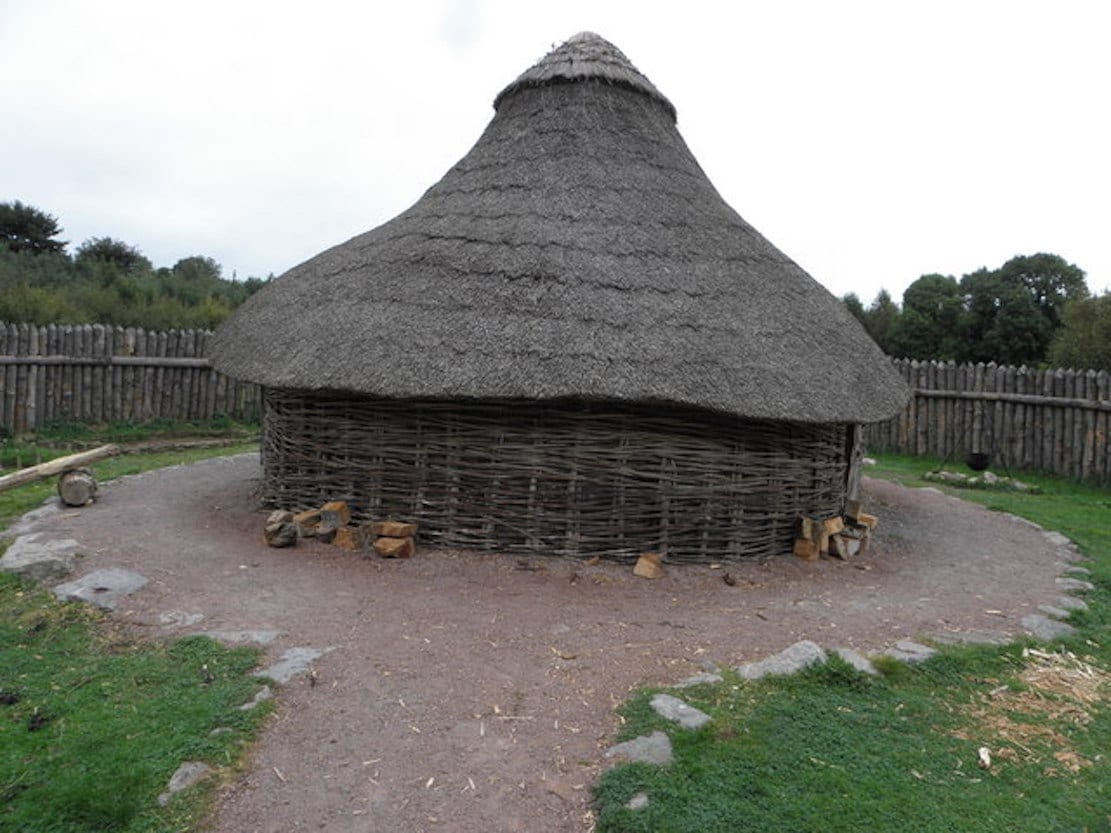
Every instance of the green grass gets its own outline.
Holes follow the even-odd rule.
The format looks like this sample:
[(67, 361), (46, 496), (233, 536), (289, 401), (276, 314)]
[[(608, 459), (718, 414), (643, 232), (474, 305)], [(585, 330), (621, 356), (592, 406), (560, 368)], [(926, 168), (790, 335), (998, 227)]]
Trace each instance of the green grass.
[[(206, 638), (188, 638), (174, 642), (134, 641), (109, 619), (86, 605), (58, 603), (47, 593), (0, 572), (0, 831), (47, 833), (156, 833), (194, 829), (205, 816), (221, 774), (234, 770), (268, 710), (266, 704), (244, 712), (237, 707), (251, 699), (262, 683), (249, 675), (262, 656), (256, 649), (227, 649)], [(121, 455), (92, 466), (99, 481), (156, 468), (257, 448), (252, 444), (238, 447)], [(55, 492), (54, 478), (0, 494), (0, 529)], [(162, 807), (156, 801), (176, 768), (185, 760), (204, 760), (218, 774)], [(74, 436), (74, 443), (104, 441), (109, 438), (86, 432)]]
[[(947, 648), (925, 665), (884, 664), (881, 679), (863, 678), (837, 659), (797, 676), (751, 683), (736, 679), (683, 692), (683, 699), (713, 716), (713, 723), (699, 732), (681, 731), (656, 716), (647, 705), (653, 691), (640, 692), (623, 707), (623, 739), (658, 729), (671, 735), (676, 760), (669, 768), (626, 763), (603, 775), (595, 791), (599, 833), (643, 831), (913, 831), (917, 833), (982, 830), (1063, 831), (1111, 831), (1111, 714), (1107, 708), (1111, 546), (1111, 492), (1053, 478), (1019, 475), (1043, 490), (1040, 495), (940, 488), (993, 509), (1021, 515), (1072, 538), (1087, 556), (1097, 590), (1086, 595), (1091, 610), (1073, 615), (1077, 636), (1024, 656), (1025, 643), (998, 648)], [(937, 461), (883, 456), (867, 475), (894, 479), (911, 486), (936, 485), (920, 479)], [(979, 746), (989, 746), (995, 759), (987, 771), (977, 766)], [(632, 811), (623, 806), (639, 791), (649, 795), (648, 807)]]

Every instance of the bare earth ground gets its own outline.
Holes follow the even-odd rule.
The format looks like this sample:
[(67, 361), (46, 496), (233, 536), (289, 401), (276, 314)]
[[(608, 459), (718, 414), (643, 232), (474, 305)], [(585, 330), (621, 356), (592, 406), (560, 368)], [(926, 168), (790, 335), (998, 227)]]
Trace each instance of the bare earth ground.
[[(117, 615), (156, 636), (266, 628), (281, 634), (267, 649), (273, 659), (294, 645), (333, 650), (316, 661), (316, 681), (302, 675), (283, 686), (273, 719), (245, 776), (226, 787), (214, 825), (220, 833), (299, 831), (578, 831), (590, 828), (590, 789), (620, 722), (613, 709), (637, 686), (673, 683), (712, 664), (729, 665), (760, 658), (800, 639), (877, 651), (897, 639), (939, 631), (1021, 631), (1020, 618), (1057, 598), (1058, 551), (1037, 528), (929, 490), (911, 490), (881, 481), (866, 481), (866, 506), (882, 520), (872, 551), (851, 561), (804, 563), (788, 555), (768, 562), (727, 566), (737, 583), (731, 587), (710, 567), (674, 567), (658, 582), (634, 578), (626, 565), (588, 566), (573, 559), (492, 555), (425, 549), (405, 562), (370, 559), (314, 542), (283, 550), (268, 549), (261, 541), (262, 518), (253, 495), (258, 456), (242, 455), (127, 478), (105, 486), (96, 505), (50, 517), (40, 525), (45, 538), (74, 537), (81, 543), (80, 573), (118, 565), (151, 579), (142, 591), (121, 601)], [(160, 615), (176, 611), (205, 617), (188, 627), (161, 625)]]

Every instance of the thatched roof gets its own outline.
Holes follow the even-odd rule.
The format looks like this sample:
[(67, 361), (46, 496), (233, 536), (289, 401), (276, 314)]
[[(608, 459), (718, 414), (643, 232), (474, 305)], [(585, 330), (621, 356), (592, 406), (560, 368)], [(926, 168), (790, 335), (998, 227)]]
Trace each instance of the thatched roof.
[(575, 399), (692, 404), (745, 417), (814, 422), (868, 422), (888, 417), (904, 404), (907, 389), (888, 361), (842, 304), (733, 211), (712, 186), (677, 131), (673, 106), (615, 47), (596, 35), (582, 34), (553, 51), (498, 95), (495, 116), (472, 150), (412, 207), (390, 221), (294, 267), (248, 300), (216, 334), (212, 356), (218, 370), (272, 387), (350, 391), (388, 398)]

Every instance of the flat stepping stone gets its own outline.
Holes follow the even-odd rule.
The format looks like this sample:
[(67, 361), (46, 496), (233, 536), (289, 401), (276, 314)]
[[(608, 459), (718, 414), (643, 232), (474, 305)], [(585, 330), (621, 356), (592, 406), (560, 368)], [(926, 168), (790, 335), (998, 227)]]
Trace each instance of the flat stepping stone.
[(195, 784), (207, 776), (212, 769), (202, 762), (190, 761), (182, 764), (175, 772), (168, 783), (167, 790), (158, 796), (158, 803), (162, 806), (166, 806), (169, 802), (173, 795), (186, 789)]
[(120, 598), (135, 592), (144, 587), (148, 580), (140, 574), (121, 568), (108, 568), (92, 572), (73, 581), (58, 585), (53, 588), (54, 595), (61, 601), (76, 601), (85, 602), (107, 610), (115, 610)]
[(1069, 564), (1063, 567), (1063, 572), (1077, 576), (1091, 576), (1091, 570), (1082, 566)]
[(723, 681), (723, 677), (720, 674), (708, 672), (701, 672), (680, 680), (671, 687), (674, 688), (687, 688), (699, 685), (719, 683)]
[(633, 796), (624, 805), (627, 809), (635, 811), (646, 807), (650, 804), (648, 794), (644, 792), (638, 792)]
[(265, 669), (255, 672), (252, 676), (268, 678), (280, 684), (285, 684), (295, 677), (308, 671), (313, 661), (335, 649), (332, 648), (318, 649), (307, 647), (294, 647), (286, 650), (278, 661)]
[(274, 630), (243, 630), (241, 631), (208, 631), (201, 634), (223, 644), (230, 646), (249, 644), (267, 645), (271, 643), (279, 636), (279, 632)]
[(1072, 545), (1072, 541), (1061, 533), (1047, 530), (1043, 532), (1043, 535), (1050, 544), (1060, 547), (1066, 547)]
[(1094, 589), (1094, 585), (1090, 582), (1079, 579), (1068, 577), (1059, 577), (1055, 580), (1058, 588), (1068, 591), (1090, 591)]
[(249, 711), (264, 702), (268, 701), (273, 698), (273, 690), (268, 686), (264, 684), (251, 700), (239, 706), (239, 710), (244, 711)]
[(661, 731), (654, 731), (650, 735), (638, 737), (615, 745), (606, 750), (605, 757), (610, 758), (622, 758), (632, 762), (659, 765), (667, 765), (673, 762), (673, 753), (670, 739), (667, 734)]
[(879, 672), (868, 658), (853, 649), (845, 647), (832, 647), (831, 651), (859, 672), (871, 676), (878, 676)]
[(1060, 620), (1066, 619), (1071, 615), (1071, 611), (1057, 606), (1046, 604), (1041, 604), (1037, 609), (1043, 614), (1049, 617)]
[(61, 513), (63, 507), (57, 497), (51, 497), (46, 499), (40, 507), (24, 514), (4, 532), (4, 537), (20, 536), (34, 531), (41, 521)]
[(795, 643), (782, 651), (759, 661), (740, 665), (735, 667), (736, 672), (745, 680), (758, 680), (770, 675), (785, 675), (795, 673), (813, 664), (826, 662), (827, 656), (825, 651), (813, 641), (804, 640)]
[(1013, 641), (1010, 635), (1006, 633), (990, 631), (944, 631), (931, 633), (930, 638), (938, 643), (950, 645), (1004, 645)]
[(882, 653), (885, 655), (909, 664), (921, 663), (932, 657), (937, 653), (935, 649), (910, 640), (899, 640), (894, 645)]
[(10, 545), (0, 561), (0, 570), (14, 574), (31, 581), (47, 582), (61, 579), (73, 572), (77, 556), (78, 541), (71, 539), (66, 539), (38, 542), (41, 532), (19, 536)]
[(196, 624), (204, 619), (204, 615), (200, 613), (190, 613), (183, 611), (172, 611), (158, 615), (160, 624), (169, 627), (187, 627)]
[(1040, 614), (1030, 614), (1021, 620), (1023, 625), (1035, 638), (1045, 641), (1050, 641), (1074, 634), (1077, 630), (1072, 626)]
[(1069, 610), (1088, 610), (1088, 605), (1084, 600), (1071, 596), (1063, 596), (1057, 599), (1056, 606)]
[(650, 702), (650, 706), (657, 714), (665, 719), (678, 724), (682, 728), (694, 730), (700, 728), (710, 722), (710, 716), (698, 709), (671, 695), (661, 693), (654, 695)]

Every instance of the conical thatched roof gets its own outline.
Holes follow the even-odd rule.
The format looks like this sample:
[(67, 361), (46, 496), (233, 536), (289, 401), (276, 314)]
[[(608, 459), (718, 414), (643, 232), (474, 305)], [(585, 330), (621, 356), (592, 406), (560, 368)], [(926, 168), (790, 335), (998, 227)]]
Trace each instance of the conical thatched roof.
[(495, 116), (473, 149), (403, 214), (290, 270), (247, 301), (217, 333), (212, 356), (218, 370), (272, 387), (338, 390), (395, 398), (578, 399), (684, 403), (747, 417), (814, 422), (868, 422), (888, 417), (904, 404), (907, 390), (887, 360), (843, 305), (734, 212), (711, 185), (675, 127), (675, 108), (618, 50), (597, 35), (582, 33), (553, 51), (498, 95)]

